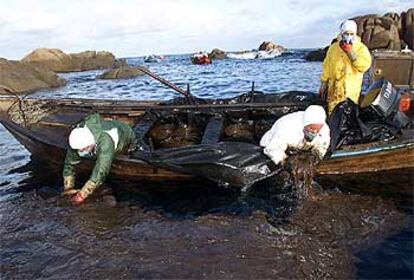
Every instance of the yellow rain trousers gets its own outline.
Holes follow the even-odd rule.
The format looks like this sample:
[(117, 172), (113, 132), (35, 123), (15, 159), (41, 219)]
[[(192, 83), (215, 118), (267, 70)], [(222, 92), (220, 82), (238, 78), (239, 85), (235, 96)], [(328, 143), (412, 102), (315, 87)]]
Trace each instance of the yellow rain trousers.
[(323, 64), (323, 69), (321, 77), (321, 82), (327, 83), (328, 87), (327, 96), (328, 110), (329, 114), (333, 111), (334, 107), (339, 103), (349, 98), (357, 104), (360, 96), (362, 81), (364, 72), (368, 70), (371, 64), (371, 56), (367, 47), (363, 44), (357, 35), (354, 45), (353, 43), (353, 51), (352, 60), (341, 48), (339, 44), (339, 40), (330, 46)]

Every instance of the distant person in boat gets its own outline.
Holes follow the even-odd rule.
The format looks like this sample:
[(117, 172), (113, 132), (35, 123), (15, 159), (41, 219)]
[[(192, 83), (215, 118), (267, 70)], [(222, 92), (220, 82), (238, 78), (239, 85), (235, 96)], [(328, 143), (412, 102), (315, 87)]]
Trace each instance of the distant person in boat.
[[(82, 204), (87, 197), (91, 195), (105, 180), (110, 171), (111, 165), (115, 155), (131, 152), (135, 146), (135, 137), (132, 128), (125, 124), (115, 120), (107, 121), (103, 120), (99, 114), (93, 114), (86, 117), (71, 132), (69, 136), (69, 146), (64, 163), (63, 175), (64, 183), (64, 195), (72, 195), (71, 200), (74, 205)], [(80, 163), (82, 159), (90, 159), (95, 161), (95, 165), (89, 179), (81, 189), (74, 189), (75, 185), (75, 166)]]
[(193, 64), (211, 64), (211, 60), (208, 55), (207, 53), (199, 51), (201, 52), (194, 54), (193, 53), (192, 60), (191, 58)]
[(330, 144), (330, 130), (326, 122), (326, 113), (322, 106), (316, 105), (311, 105), (304, 111), (294, 112), (281, 117), (275, 122), (270, 130), (265, 133), (260, 142), (260, 144), (264, 149), (264, 153), (272, 159), (275, 164), (282, 163), (287, 157), (286, 150), (290, 148), (302, 150), (310, 150), (315, 153), (316, 153), (320, 160), (324, 158)]
[(345, 20), (340, 26), (340, 33), (337, 41), (330, 46), (323, 64), (319, 94), (322, 99), (327, 101), (329, 115), (337, 104), (349, 98), (358, 105), (361, 89), (363, 75), (369, 68), (371, 64), (371, 56), (367, 47), (362, 43), (360, 38), (357, 34), (357, 25), (355, 21), (351, 20)]

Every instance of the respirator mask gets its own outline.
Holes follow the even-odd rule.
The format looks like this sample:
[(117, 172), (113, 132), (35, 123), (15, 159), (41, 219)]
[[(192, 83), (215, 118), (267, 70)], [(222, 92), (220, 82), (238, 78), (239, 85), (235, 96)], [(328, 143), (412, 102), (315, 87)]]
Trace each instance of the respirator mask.
[(346, 44), (354, 44), (355, 40), (355, 35), (348, 34), (344, 33), (345, 34), (341, 34), (341, 41)]

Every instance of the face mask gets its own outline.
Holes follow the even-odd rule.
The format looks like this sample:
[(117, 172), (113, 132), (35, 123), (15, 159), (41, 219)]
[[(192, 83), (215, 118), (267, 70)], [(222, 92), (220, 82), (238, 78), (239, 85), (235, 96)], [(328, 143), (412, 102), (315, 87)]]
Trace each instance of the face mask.
[(89, 158), (93, 157), (93, 153), (90, 151), (78, 151), (78, 155), (83, 158)]
[(304, 139), (308, 142), (312, 142), (317, 135), (318, 134), (317, 132), (305, 131), (304, 132)]
[(355, 39), (354, 35), (344, 34), (342, 34), (341, 37), (341, 41), (347, 44), (353, 44), (355, 40)]

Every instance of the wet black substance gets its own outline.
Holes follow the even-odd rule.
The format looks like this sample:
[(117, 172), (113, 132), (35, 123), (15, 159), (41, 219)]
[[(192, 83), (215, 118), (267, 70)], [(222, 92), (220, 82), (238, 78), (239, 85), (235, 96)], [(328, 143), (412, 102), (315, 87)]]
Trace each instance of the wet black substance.
[[(319, 191), (310, 199), (299, 200), (289, 184), (283, 185), (284, 178), (264, 180), (250, 188), (246, 195), (240, 195), (240, 190), (201, 183), (178, 185), (165, 183), (159, 185), (109, 181), (90, 198), (87, 203), (79, 207), (72, 207), (66, 198), (60, 196), (60, 182), (32, 176), (20, 184), (16, 192), (20, 197), (0, 205), (3, 226), (0, 230), (2, 251), (1, 275), (6, 279), (11, 278), (94, 278), (112, 279), (161, 278), (254, 279), (261, 278), (320, 279), (364, 277), (359, 271), (360, 267), (375, 266), (373, 257), (365, 252), (376, 252), (378, 246), (386, 248), (383, 242), (389, 237), (412, 225), (412, 216), (397, 209), (394, 202), (374, 196), (359, 194), (345, 194), (338, 190)], [(410, 271), (407, 258), (399, 266), (402, 278)], [(12, 172), (24, 172), (20, 169)]]

